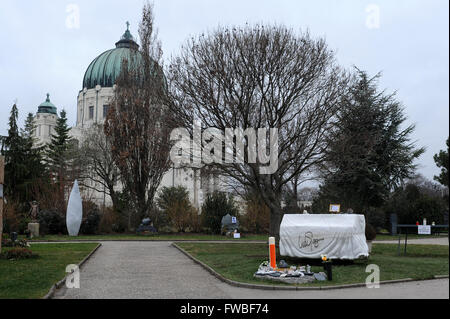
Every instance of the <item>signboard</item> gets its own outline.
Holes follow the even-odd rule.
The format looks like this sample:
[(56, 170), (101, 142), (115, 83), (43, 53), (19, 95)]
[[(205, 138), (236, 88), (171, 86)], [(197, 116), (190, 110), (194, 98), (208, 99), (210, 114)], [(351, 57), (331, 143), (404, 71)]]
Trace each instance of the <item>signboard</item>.
[(237, 223), (237, 221), (236, 217), (232, 217), (232, 223), (235, 224)]
[(234, 233), (234, 238), (237, 239), (241, 238), (240, 233)]
[(340, 213), (340, 204), (330, 204), (329, 211), (331, 213)]
[(418, 234), (421, 235), (431, 235), (431, 226), (429, 225), (419, 225), (418, 228)]

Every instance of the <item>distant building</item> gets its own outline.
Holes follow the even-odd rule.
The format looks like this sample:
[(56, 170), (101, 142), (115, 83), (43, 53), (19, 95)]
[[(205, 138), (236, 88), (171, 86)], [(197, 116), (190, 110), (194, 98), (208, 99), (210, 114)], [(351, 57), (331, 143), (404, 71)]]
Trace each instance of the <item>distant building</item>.
[(51, 136), (55, 134), (54, 129), (56, 125), (58, 118), (57, 109), (55, 105), (51, 103), (50, 98), (50, 94), (47, 94), (47, 98), (43, 103), (38, 106), (38, 110), (36, 115), (34, 118), (35, 130), (34, 134), (37, 142), (36, 144), (40, 146), (47, 144), (51, 142)]

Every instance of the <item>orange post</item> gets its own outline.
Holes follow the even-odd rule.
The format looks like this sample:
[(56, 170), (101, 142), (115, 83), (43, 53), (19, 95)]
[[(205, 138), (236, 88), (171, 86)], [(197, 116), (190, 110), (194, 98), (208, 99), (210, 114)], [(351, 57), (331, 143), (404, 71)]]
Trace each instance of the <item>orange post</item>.
[(276, 252), (275, 243), (275, 239), (274, 237), (270, 237), (269, 240), (269, 248), (270, 266), (274, 269), (276, 269)]

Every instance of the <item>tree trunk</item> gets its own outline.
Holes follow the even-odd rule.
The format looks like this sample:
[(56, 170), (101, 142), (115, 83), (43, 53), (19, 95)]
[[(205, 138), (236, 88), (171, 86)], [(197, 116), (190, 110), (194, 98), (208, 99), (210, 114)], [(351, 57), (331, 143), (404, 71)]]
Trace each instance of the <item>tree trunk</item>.
[(271, 205), (270, 208), (270, 236), (274, 237), (276, 238), (276, 242), (278, 242), (280, 237), (279, 235), (280, 229), (280, 225), (282, 220), (283, 214), (281, 207), (282, 206)]

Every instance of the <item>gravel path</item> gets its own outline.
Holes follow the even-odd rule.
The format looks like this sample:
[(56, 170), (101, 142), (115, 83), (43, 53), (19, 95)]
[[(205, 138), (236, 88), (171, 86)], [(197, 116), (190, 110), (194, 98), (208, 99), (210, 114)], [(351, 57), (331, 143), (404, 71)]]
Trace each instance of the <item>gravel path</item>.
[(357, 288), (323, 291), (271, 291), (239, 288), (231, 286), (220, 281), (185, 256), (175, 248), (171, 246), (171, 242), (102, 242), (102, 246), (84, 266), (81, 272), (81, 289), (69, 289), (63, 288), (56, 293), (55, 298), (78, 299), (101, 299), (105, 298), (120, 299), (169, 299), (173, 298), (190, 299), (231, 299), (236, 298), (241, 299), (274, 298), (290, 299), (327, 298), (335, 299), (350, 298), (449, 298), (449, 281), (446, 279), (385, 285), (378, 289)]

